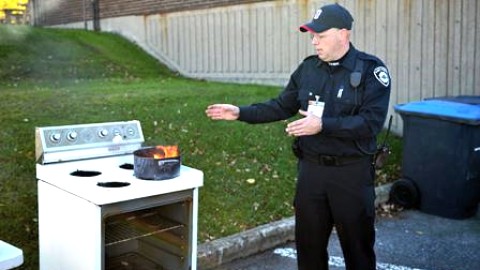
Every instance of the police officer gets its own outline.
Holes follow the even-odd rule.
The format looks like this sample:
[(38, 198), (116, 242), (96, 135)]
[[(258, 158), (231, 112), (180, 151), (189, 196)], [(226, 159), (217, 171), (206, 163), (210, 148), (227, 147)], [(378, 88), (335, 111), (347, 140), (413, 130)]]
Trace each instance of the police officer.
[(353, 21), (351, 14), (343, 7), (337, 4), (330, 4), (322, 7), (317, 10), (311, 22), (300, 26), (300, 31), (310, 33), (316, 54), (305, 59), (292, 74), (287, 85), (277, 98), (261, 103), (238, 107), (230, 104), (218, 104), (207, 106), (206, 115), (215, 120), (238, 120), (250, 123), (263, 123), (286, 119), (299, 113), (302, 117), (288, 124), (285, 133), (295, 137), (294, 151), (298, 159), (298, 178), (294, 202), (296, 223), (295, 230), (298, 264), (299, 270), (321, 270), (328, 269), (328, 243), (332, 230), (336, 229), (344, 256), (347, 270), (372, 270), (376, 269), (374, 218), (374, 175), (373, 156), (376, 149), (376, 135), (381, 131), (387, 115), (390, 92), (390, 77), (387, 69), (379, 58), (357, 50), (350, 42), (350, 33)]

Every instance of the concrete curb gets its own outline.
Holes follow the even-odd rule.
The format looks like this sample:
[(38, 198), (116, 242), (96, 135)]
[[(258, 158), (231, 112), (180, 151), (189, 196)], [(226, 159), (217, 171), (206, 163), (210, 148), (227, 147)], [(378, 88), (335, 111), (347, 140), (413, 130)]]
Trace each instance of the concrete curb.
[[(294, 228), (295, 224), (294, 217), (290, 217), (254, 228), (243, 232), (202, 244), (198, 245), (198, 268), (202, 270), (212, 269), (226, 263), (264, 251), (285, 243), (294, 240)], [(387, 202), (389, 197), (389, 193), (392, 183), (375, 188), (376, 195), (375, 206)]]

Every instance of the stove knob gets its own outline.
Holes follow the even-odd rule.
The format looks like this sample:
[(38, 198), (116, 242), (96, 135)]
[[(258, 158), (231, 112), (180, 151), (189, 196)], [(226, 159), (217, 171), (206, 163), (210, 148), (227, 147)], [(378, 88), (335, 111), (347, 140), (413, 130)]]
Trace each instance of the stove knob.
[(59, 142), (61, 137), (61, 134), (59, 133), (55, 133), (50, 135), (50, 140), (53, 142)]
[(128, 136), (130, 136), (131, 137), (135, 135), (135, 130), (132, 128), (128, 128), (127, 132)]
[(78, 135), (77, 132), (73, 131), (69, 133), (68, 133), (67, 137), (69, 141), (70, 140), (71, 141), (76, 140)]
[(99, 136), (99, 137), (103, 138), (107, 136), (108, 135), (108, 131), (107, 129), (104, 129), (100, 130), (98, 134)]

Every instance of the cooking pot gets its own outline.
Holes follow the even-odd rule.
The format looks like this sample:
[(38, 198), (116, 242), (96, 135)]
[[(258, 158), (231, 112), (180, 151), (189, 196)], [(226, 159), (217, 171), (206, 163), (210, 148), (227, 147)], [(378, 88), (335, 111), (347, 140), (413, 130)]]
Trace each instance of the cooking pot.
[(139, 149), (133, 152), (134, 158), (134, 173), (137, 178), (148, 180), (164, 180), (177, 177), (180, 173), (181, 161), (180, 152), (177, 146), (173, 145), (168, 146), (158, 146)]

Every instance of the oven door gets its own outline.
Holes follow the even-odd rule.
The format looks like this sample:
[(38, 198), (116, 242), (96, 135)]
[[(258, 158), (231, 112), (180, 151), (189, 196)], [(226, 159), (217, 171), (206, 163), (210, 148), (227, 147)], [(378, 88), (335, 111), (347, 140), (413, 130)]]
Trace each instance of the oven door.
[(124, 202), (106, 207), (103, 217), (103, 261), (105, 270), (127, 270), (131, 269), (140, 270), (158, 269), (163, 270), (191, 270), (193, 253), (192, 248), (192, 205), (192, 191), (178, 192)]

